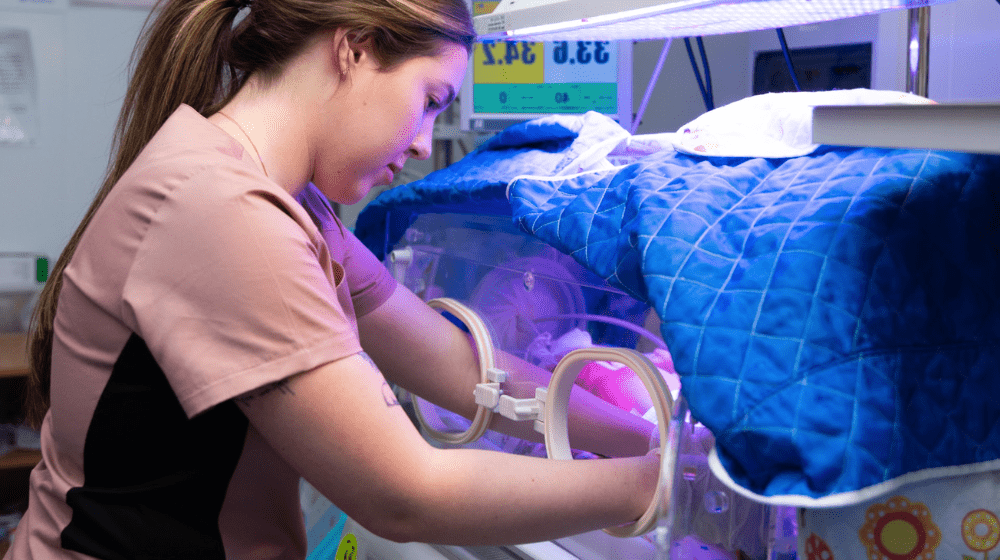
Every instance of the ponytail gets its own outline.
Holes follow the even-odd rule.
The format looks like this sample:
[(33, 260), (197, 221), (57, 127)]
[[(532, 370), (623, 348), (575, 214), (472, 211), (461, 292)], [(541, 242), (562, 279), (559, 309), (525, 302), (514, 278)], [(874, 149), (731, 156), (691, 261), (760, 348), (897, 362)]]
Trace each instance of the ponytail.
[(230, 0), (168, 0), (159, 13), (155, 7), (151, 15), (158, 14), (152, 25), (147, 21), (144, 32), (132, 55), (132, 77), (124, 99), (112, 140), (112, 156), (108, 172), (98, 193), (58, 259), (41, 293), (33, 316), (28, 343), (30, 370), (26, 386), (25, 419), (32, 426), (39, 428), (48, 409), (55, 313), (64, 271), (72, 257), (85, 229), (110, 191), (155, 133), (180, 104), (189, 104), (204, 115), (213, 112), (235, 94), (243, 76), (232, 75), (224, 82), (223, 69), (234, 20), (240, 8)]

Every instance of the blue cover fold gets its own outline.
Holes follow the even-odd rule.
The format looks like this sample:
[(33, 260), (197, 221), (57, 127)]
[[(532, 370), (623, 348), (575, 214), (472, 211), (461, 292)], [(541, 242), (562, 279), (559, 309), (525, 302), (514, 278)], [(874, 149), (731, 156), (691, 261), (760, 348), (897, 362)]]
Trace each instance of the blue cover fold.
[(1000, 459), (1000, 307), (1000, 229), (1000, 157), (921, 150), (845, 149), (824, 147), (809, 156), (782, 160), (693, 157), (665, 151), (619, 169), (563, 178), (523, 178), (510, 185), (513, 214), (522, 227), (655, 308), (693, 415), (714, 432), (722, 465), (737, 484), (759, 495), (821, 497), (857, 490), (925, 469)]
[(423, 179), (385, 191), (368, 204), (359, 215), (355, 227), (356, 236), (381, 259), (387, 246), (393, 246), (418, 216), (425, 213), (451, 213), (502, 216), (510, 216), (510, 205), (506, 196), (507, 182), (519, 175), (555, 175), (561, 172), (582, 153), (596, 145), (623, 132), (614, 121), (595, 113), (582, 116), (555, 115), (518, 124), (504, 130), (451, 166), (429, 174)]

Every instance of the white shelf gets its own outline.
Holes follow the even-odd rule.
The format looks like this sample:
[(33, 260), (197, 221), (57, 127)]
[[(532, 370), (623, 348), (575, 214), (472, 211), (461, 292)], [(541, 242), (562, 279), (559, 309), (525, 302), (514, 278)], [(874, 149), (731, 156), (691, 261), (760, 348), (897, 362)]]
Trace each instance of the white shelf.
[(1000, 154), (1000, 104), (940, 104), (936, 105), (830, 106), (815, 107), (813, 114), (813, 142), (819, 144), (897, 148), (910, 148), (944, 150), (977, 153)]

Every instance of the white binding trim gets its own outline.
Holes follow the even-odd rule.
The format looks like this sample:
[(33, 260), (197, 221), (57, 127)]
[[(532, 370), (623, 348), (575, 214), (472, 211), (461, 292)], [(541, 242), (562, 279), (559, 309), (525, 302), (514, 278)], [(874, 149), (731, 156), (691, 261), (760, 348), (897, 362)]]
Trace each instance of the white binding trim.
[(712, 474), (728, 488), (754, 501), (770, 505), (785, 506), (807, 509), (841, 508), (852, 506), (899, 491), (902, 487), (918, 483), (928, 483), (938, 479), (949, 478), (1000, 470), (1000, 459), (983, 462), (943, 467), (936, 467), (909, 472), (889, 480), (856, 490), (832, 494), (816, 498), (804, 495), (791, 494), (767, 496), (756, 493), (736, 483), (723, 466), (719, 458), (717, 448), (713, 447), (709, 453), (707, 461)]

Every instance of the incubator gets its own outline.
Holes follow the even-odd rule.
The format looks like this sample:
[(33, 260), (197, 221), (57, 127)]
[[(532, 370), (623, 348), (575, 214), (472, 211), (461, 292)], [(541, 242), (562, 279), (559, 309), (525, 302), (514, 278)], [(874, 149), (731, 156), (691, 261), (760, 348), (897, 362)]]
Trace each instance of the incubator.
[[(660, 336), (656, 317), (645, 304), (606, 283), (564, 254), (516, 229), (509, 217), (430, 213), (418, 216), (398, 243), (386, 247), (386, 264), (398, 280), (475, 336), (484, 376), (475, 394), (481, 413), (471, 421), (401, 392), (399, 398), (428, 441), (439, 447), (469, 447), (568, 460), (600, 460), (593, 454), (574, 448), (567, 435), (565, 408), (569, 391), (575, 384), (630, 412), (658, 422), (662, 460), (660, 487), (650, 509), (637, 523), (543, 543), (495, 548), (459, 548), (410, 543), (402, 545), (381, 539), (347, 518), (339, 533), (342, 545), (356, 548), (358, 559), (421, 558), (502, 558), (553, 559), (594, 558), (731, 560), (795, 558), (795, 511), (756, 503), (727, 489), (709, 470), (706, 457), (714, 442), (711, 434), (689, 416), (667, 349)], [(503, 393), (504, 373), (488, 364), (492, 350), (505, 351), (554, 372), (549, 387), (537, 389), (535, 398), (514, 398)], [(547, 443), (533, 443), (484, 429), (491, 413), (533, 423)]]

